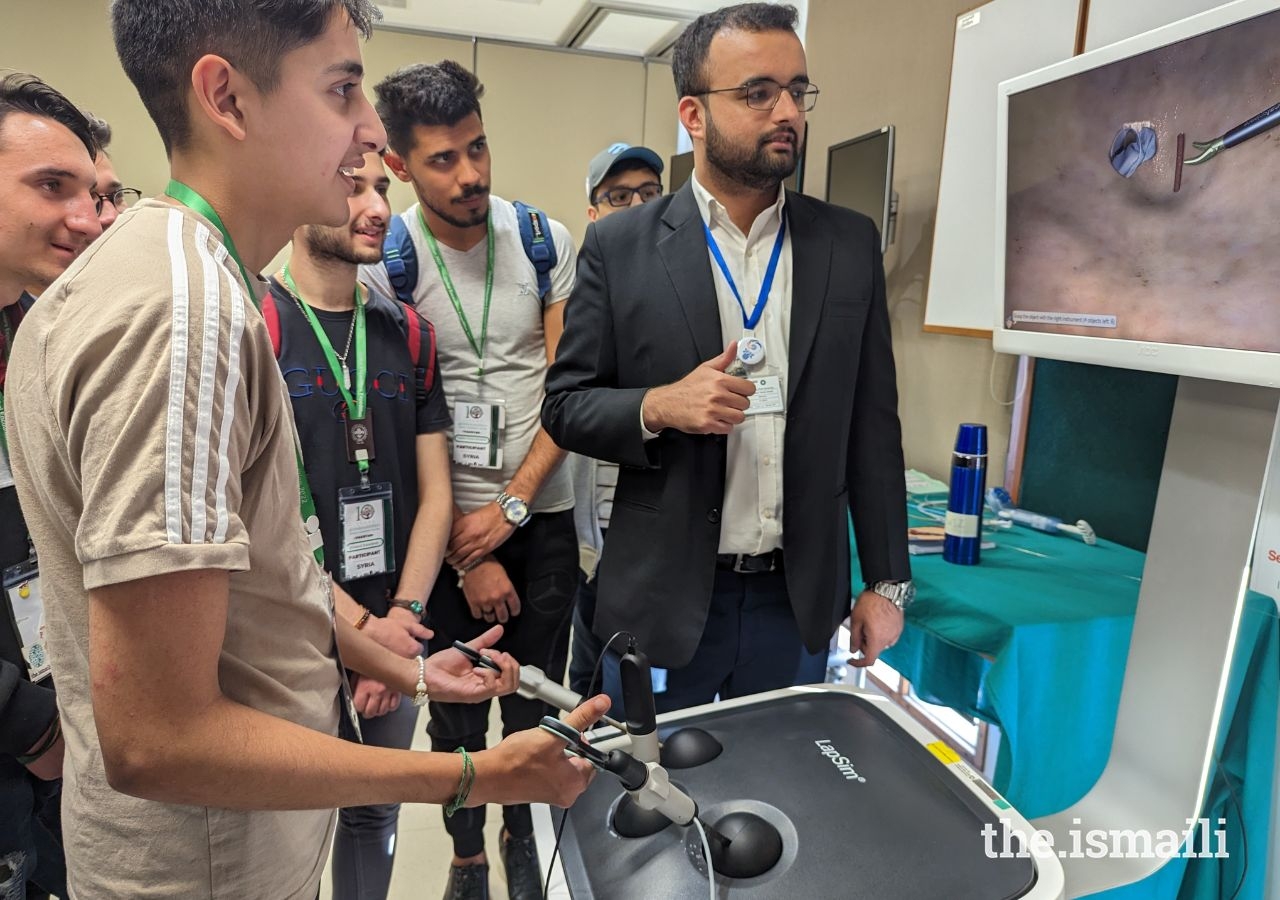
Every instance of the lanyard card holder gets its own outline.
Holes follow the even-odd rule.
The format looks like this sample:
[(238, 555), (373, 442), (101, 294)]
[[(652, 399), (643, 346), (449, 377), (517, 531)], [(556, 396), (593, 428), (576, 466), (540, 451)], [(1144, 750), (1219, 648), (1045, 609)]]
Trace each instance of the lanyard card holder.
[(747, 416), (770, 414), (779, 414), (785, 412), (785, 394), (783, 390), (781, 375), (771, 368), (766, 368), (759, 372), (745, 375), (756, 386), (756, 392), (749, 398), (750, 406), (744, 411)]
[(48, 678), (51, 673), (51, 666), (45, 643), (45, 623), (37, 559), (32, 558), (3, 570), (3, 588), (11, 613), (12, 620), (11, 625), (18, 637), (31, 682), (38, 682)]
[(476, 468), (501, 469), (503, 465), (503, 441), (506, 425), (505, 402), (500, 400), (462, 399), (455, 403), (453, 437), (453, 462), (458, 465)]
[(748, 331), (739, 342), (737, 358), (726, 373), (749, 380), (755, 385), (756, 391), (749, 399), (749, 406), (745, 411), (746, 416), (785, 413), (785, 395), (780, 371), (767, 363), (764, 342)]
[(339, 580), (344, 582), (395, 571), (392, 486), (388, 483), (372, 483), (340, 489), (338, 493), (339, 505), (340, 541)]

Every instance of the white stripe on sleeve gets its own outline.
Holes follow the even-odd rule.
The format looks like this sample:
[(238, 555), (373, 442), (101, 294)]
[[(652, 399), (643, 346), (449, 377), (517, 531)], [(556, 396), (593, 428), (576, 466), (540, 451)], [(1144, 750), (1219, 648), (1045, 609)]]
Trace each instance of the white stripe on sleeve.
[(168, 398), (165, 443), (165, 512), (167, 539), (172, 543), (182, 543), (182, 488), (181, 484), (186, 374), (187, 370), (189, 302), (188, 275), (183, 243), (184, 216), (178, 209), (169, 211), (167, 235), (172, 278), (172, 305), (169, 393)]

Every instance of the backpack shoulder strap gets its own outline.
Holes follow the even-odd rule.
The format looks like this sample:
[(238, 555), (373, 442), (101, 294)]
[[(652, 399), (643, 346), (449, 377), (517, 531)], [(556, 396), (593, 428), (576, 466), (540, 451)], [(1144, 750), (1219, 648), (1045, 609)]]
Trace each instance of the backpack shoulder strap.
[(545, 302), (551, 290), (551, 273), (558, 261), (556, 249), (551, 233), (548, 218), (544, 212), (520, 201), (515, 201), (514, 205), (516, 210), (520, 234), (526, 255), (533, 264), (537, 275), (538, 293), (539, 299)]
[(273, 292), (268, 290), (261, 302), (261, 310), (272, 345), (274, 356), (279, 359), (281, 351), (281, 333), (280, 318)]
[(403, 303), (412, 304), (418, 276), (416, 252), (411, 236), (402, 216), (394, 214), (390, 220), (384, 242), (383, 260), (388, 276), (389, 281), (398, 299)]
[[(434, 328), (419, 315), (411, 304), (405, 303), (402, 306), (406, 324), (406, 338), (411, 361), (415, 369), (422, 367), (424, 371), (424, 389), (428, 392), (433, 388), (436, 364), (436, 337)], [(425, 326), (427, 334), (428, 351), (426, 361), (421, 361), (422, 330)]]

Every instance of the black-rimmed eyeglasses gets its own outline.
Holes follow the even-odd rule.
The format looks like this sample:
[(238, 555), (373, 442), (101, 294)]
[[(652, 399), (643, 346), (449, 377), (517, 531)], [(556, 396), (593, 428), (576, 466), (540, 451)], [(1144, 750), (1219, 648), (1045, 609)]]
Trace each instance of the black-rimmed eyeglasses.
[(656, 182), (649, 182), (634, 188), (626, 187), (615, 187), (597, 194), (594, 203), (598, 205), (606, 202), (613, 207), (627, 207), (632, 205), (634, 195), (639, 195), (641, 203), (646, 203), (663, 195), (663, 184)]
[(775, 107), (784, 91), (789, 94), (797, 109), (803, 112), (809, 112), (815, 107), (819, 89), (811, 83), (797, 81), (787, 85), (783, 85), (771, 79), (758, 79), (733, 87), (707, 90), (698, 92), (697, 96), (721, 93), (737, 93), (750, 109), (762, 111), (770, 111)]
[(106, 203), (110, 202), (117, 210), (122, 212), (138, 201), (141, 197), (141, 191), (133, 188), (122, 188), (108, 194), (93, 195), (95, 206), (95, 214), (100, 215)]

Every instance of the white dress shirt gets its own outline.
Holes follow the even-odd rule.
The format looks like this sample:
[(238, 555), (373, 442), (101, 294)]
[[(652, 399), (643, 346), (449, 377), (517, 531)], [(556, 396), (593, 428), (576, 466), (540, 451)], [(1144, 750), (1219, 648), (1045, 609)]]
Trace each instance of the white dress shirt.
[[(719, 553), (757, 555), (782, 547), (783, 483), (784, 413), (750, 415), (728, 435), (726, 483), (722, 512)], [(692, 176), (692, 188), (700, 214), (709, 227), (742, 298), (747, 314), (753, 313), (784, 216), (785, 192), (780, 186), (777, 202), (760, 213), (745, 236), (731, 220), (726, 208)], [(761, 369), (781, 377), (784, 398), (787, 387), (792, 287), (792, 237), (788, 229), (763, 313), (754, 330), (745, 329), (743, 311), (708, 246), (708, 254), (716, 290), (723, 344), (752, 335), (765, 343), (764, 365), (753, 368), (748, 374), (754, 376)]]

